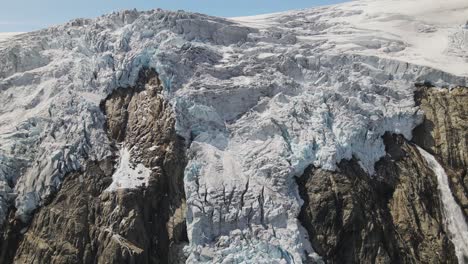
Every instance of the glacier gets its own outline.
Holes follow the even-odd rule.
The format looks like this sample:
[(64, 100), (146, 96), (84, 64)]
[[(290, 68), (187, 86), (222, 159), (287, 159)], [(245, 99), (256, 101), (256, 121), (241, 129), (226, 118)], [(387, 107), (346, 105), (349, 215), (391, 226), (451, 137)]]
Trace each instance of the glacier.
[[(157, 71), (164, 85), (164, 96), (172, 105), (176, 118), (176, 132), (187, 140), (188, 160), (184, 179), (187, 202), (187, 225), (190, 244), (185, 248), (189, 263), (215, 262), (278, 263), (301, 263), (308, 259), (320, 262), (320, 256), (315, 254), (297, 217), (302, 204), (294, 177), (300, 175), (309, 164), (333, 171), (339, 161), (355, 157), (372, 178), (375, 162), (386, 153), (381, 137), (386, 132), (399, 133), (410, 139), (412, 129), (421, 122), (422, 114), (413, 101), (414, 83), (429, 83), (442, 87), (467, 86), (468, 74), (468, 2), (459, 0), (450, 0), (440, 4), (427, 0), (362, 0), (338, 5), (258, 16), (225, 19), (181, 11), (121, 11), (93, 19), (77, 19), (65, 24), (34, 32), (12, 36), (0, 43), (0, 222), (4, 221), (10, 208), (15, 206), (17, 218), (28, 221), (35, 209), (60, 188), (61, 182), (68, 172), (85, 169), (85, 160), (101, 160), (114, 154), (105, 131), (105, 117), (98, 105), (116, 88), (134, 86), (141, 68), (152, 68)], [(121, 150), (123, 164), (117, 169), (134, 168), (128, 164), (128, 151)], [(136, 187), (140, 182), (126, 182), (127, 187)]]
[(14, 36), (23, 33), (21, 32), (0, 32), (0, 41), (4, 41), (9, 39), (10, 38)]

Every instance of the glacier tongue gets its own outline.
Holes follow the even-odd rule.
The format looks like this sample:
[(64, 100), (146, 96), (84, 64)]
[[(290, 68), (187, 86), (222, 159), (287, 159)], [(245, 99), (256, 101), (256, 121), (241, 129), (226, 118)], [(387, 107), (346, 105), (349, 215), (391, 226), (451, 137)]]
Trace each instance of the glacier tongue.
[[(133, 86), (142, 67), (155, 68), (164, 84), (164, 95), (174, 108), (177, 132), (187, 140), (189, 161), (185, 173), (185, 187), (188, 207), (187, 220), (190, 244), (186, 249), (191, 262), (300, 263), (307, 258), (320, 259), (313, 251), (297, 218), (302, 203), (294, 179), (310, 164), (333, 171), (340, 160), (356, 157), (367, 172), (373, 173), (374, 163), (385, 153), (381, 136), (387, 131), (402, 134), (409, 139), (421, 116), (413, 101), (414, 83), (427, 81), (442, 86), (467, 85), (467, 34), (462, 19), (468, 7), (457, 0), (450, 0), (454, 19), (449, 26), (430, 19), (376, 10), (372, 1), (355, 1), (349, 4), (249, 18), (224, 19), (182, 12), (154, 11), (125, 11), (90, 20), (79, 19), (64, 25), (15, 37), (9, 42), (1, 42), (0, 51), (0, 222), (5, 219), (8, 206), (14, 202), (18, 209), (17, 214), (26, 221), (35, 208), (60, 186), (61, 180), (67, 172), (81, 169), (84, 159), (99, 160), (111, 154), (99, 103), (115, 88)], [(430, 59), (420, 42), (435, 36), (445, 40), (445, 49), (437, 50), (435, 61)], [(447, 60), (464, 67), (454, 69), (446, 65)], [(391, 5), (404, 5), (404, 1), (381, 1)], [(413, 27), (404, 27), (407, 20), (412, 22)]]

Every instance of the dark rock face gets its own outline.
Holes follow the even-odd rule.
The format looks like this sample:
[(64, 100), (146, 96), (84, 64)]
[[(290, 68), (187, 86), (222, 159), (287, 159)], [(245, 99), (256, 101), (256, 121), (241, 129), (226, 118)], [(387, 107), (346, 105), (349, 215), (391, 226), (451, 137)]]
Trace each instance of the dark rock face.
[(462, 87), (450, 90), (424, 86), (420, 86), (415, 94), (415, 100), (425, 114), (425, 121), (414, 130), (413, 143), (407, 142), (401, 136), (389, 135), (384, 136), (387, 155), (376, 164), (376, 175), (370, 178), (359, 166), (356, 160), (344, 161), (339, 164), (339, 172), (330, 172), (310, 167), (298, 180), (300, 193), (305, 202), (299, 218), (308, 231), (314, 249), (329, 263), (457, 263), (453, 246), (444, 230), (442, 210), (436, 177), (426, 164), (413, 144), (419, 145), (437, 157), (448, 173), (453, 194), (467, 217), (468, 213), (468, 179), (467, 175), (468, 153), (467, 145), (468, 139), (468, 90)]
[(461, 87), (455, 88), (450, 90), (421, 86), (416, 93), (416, 101), (425, 114), (425, 119), (423, 123), (414, 130), (414, 142), (439, 158), (449, 176), (452, 191), (456, 199), (464, 211), (466, 220), (468, 220), (468, 135), (468, 89)]
[(443, 218), (438, 194), (436, 177), (430, 169), (426, 168), (424, 160), (419, 154), (416, 148), (399, 136), (386, 135), (386, 142), (388, 155), (376, 165), (377, 175), (371, 178), (361, 169), (356, 160), (341, 162), (337, 173), (311, 168), (298, 180), (301, 195), (305, 202), (300, 219), (308, 231), (314, 249), (329, 263), (457, 263), (454, 248), (443, 228)]
[(303, 209), (299, 217), (302, 223), (307, 230), (313, 247), (328, 263), (356, 263), (360, 262), (373, 263), (379, 253), (382, 258), (389, 258), (388, 254), (392, 254), (397, 250), (393, 248), (387, 248), (385, 237), (391, 238), (388, 234), (393, 232), (384, 223), (388, 218), (388, 212), (382, 208), (382, 202), (377, 199), (377, 193), (373, 193), (373, 183), (355, 161), (348, 162), (344, 161), (339, 165), (341, 172), (331, 172), (309, 167), (302, 177), (298, 179), (298, 183), (301, 196), (304, 200)]
[[(161, 88), (157, 73), (149, 69), (141, 72), (137, 87), (116, 90), (102, 105), (107, 117), (109, 137), (119, 144), (131, 150), (132, 161), (140, 163), (152, 170), (148, 185), (134, 189), (119, 189), (111, 192), (106, 190), (112, 181), (115, 163), (112, 159), (97, 162), (89, 161), (84, 170), (67, 175), (60, 190), (50, 203), (37, 212), (28, 229), (18, 238), (12, 235), (19, 233), (4, 234), (4, 238), (16, 241), (17, 247), (7, 241), (2, 242), (4, 257), (1, 263), (90, 263), (176, 263), (184, 260), (181, 250), (183, 244), (187, 242), (185, 223), (185, 199), (183, 189), (183, 171), (185, 167), (185, 142), (175, 134), (174, 121), (170, 105), (160, 96)], [(10, 229), (14, 229), (13, 220)]]

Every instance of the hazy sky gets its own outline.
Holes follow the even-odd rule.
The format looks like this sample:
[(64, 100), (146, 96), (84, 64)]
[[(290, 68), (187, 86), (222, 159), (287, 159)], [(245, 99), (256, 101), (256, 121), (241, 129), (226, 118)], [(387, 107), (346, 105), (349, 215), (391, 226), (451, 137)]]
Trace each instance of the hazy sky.
[(117, 10), (137, 8), (139, 10), (144, 10), (156, 8), (160, 8), (172, 10), (179, 10), (194, 11), (212, 15), (228, 17), (237, 16), (243, 16), (275, 12), (294, 9), (306, 8), (321, 5), (329, 5), (345, 1), (343, 0), (236, 0), (0, 0), (0, 32), (30, 31), (65, 22), (74, 18), (83, 17), (89, 18), (94, 17)]

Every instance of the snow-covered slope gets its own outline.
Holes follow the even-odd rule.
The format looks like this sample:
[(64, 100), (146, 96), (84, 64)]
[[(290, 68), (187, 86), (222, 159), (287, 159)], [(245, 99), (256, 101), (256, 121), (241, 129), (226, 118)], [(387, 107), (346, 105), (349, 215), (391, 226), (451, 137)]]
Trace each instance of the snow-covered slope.
[(403, 134), (408, 139), (421, 116), (413, 101), (414, 83), (427, 81), (442, 86), (466, 85), (468, 74), (468, 2), (449, 0), (438, 6), (431, 0), (386, 0), (382, 1), (356, 1), (341, 5), (246, 18), (225, 19), (196, 14), (157, 10), (144, 12), (128, 11), (108, 15), (92, 20), (79, 19), (64, 25), (20, 36), (0, 46), (0, 220), (4, 220), (9, 203), (15, 203), (18, 216), (26, 220), (34, 209), (50, 194), (56, 191), (66, 172), (81, 169), (86, 159), (100, 160), (111, 154), (99, 103), (114, 89), (133, 85), (141, 68), (151, 67), (157, 70), (164, 84), (166, 99), (172, 103), (177, 120), (177, 132), (189, 142), (188, 164), (184, 175), (188, 208), (189, 262), (216, 261), (238, 261), (261, 263), (301, 262), (307, 255), (317, 259), (297, 219), (301, 204), (294, 178), (310, 164), (332, 171), (340, 160), (356, 157), (372, 176), (374, 163), (385, 153), (381, 137), (387, 131)]
[(16, 35), (20, 34), (20, 32), (0, 32), (0, 41), (4, 41)]
[(364, 1), (353, 1), (335, 6), (260, 16), (235, 18), (234, 20), (246, 25), (258, 28), (267, 28), (273, 26), (295, 34), (303, 42), (316, 42), (324, 39), (332, 47), (329, 52), (336, 53), (360, 54), (398, 60), (431, 67), (459, 75), (468, 76), (468, 70), (466, 66), (468, 42), (468, 9), (466, 1), (462, 0), (438, 1), (425, 0), (393, 1), (366, 0)]

